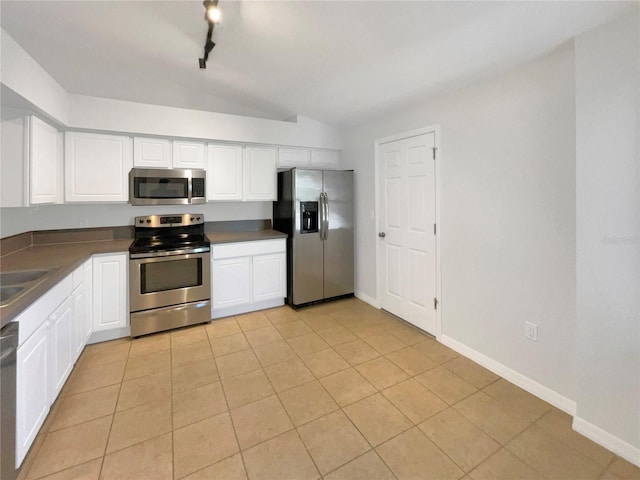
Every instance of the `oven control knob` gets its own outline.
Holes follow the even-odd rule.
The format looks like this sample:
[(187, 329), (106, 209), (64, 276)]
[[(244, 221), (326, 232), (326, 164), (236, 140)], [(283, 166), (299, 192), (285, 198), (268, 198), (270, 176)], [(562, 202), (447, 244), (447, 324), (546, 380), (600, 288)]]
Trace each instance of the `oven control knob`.
[(190, 220), (192, 223), (194, 221), (194, 217), (191, 217)]
[(150, 221), (152, 220), (148, 219), (146, 221), (148, 224), (152, 222)]
[(197, 220), (200, 221), (200, 217), (197, 217)]
[(143, 224), (141, 223), (144, 223), (144, 220), (142, 219), (140, 219), (139, 222), (139, 223)]

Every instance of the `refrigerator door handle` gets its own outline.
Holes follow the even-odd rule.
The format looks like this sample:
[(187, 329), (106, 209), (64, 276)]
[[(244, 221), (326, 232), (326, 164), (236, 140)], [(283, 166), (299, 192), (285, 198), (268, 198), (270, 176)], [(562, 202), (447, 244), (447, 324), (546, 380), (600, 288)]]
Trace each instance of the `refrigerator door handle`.
[(321, 241), (325, 240), (324, 239), (324, 200), (323, 192), (322, 191), (319, 195), (319, 236)]
[(327, 238), (328, 218), (327, 204), (326, 197), (326, 193), (322, 192), (320, 195), (321, 222), (320, 234), (320, 238), (323, 242)]
[(329, 227), (329, 204), (328, 195), (325, 191), (324, 195), (325, 215), (324, 241), (328, 239)]

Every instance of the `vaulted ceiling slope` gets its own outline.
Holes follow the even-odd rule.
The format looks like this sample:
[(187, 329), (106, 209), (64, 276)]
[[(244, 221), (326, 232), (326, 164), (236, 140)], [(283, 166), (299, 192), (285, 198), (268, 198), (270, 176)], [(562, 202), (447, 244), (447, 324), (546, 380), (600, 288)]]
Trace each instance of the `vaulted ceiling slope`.
[(197, 58), (201, 56), (207, 28), (202, 1), (1, 1), (0, 26), (70, 93), (281, 120), (298, 114), (336, 126), (349, 126), (393, 107), (466, 85), (540, 56), (578, 34), (621, 15), (633, 8), (633, 2), (593, 1), (513, 2), (345, 1), (241, 1), (219, 0), (224, 20), (214, 31), (215, 46), (205, 71), (198, 68)]

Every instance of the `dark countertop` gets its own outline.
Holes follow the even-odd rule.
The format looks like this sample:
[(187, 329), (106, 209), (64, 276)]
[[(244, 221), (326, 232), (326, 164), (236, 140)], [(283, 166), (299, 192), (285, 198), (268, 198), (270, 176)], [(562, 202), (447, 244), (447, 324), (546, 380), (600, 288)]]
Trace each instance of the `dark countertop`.
[(41, 281), (23, 291), (10, 302), (0, 307), (0, 327), (4, 326), (15, 318), (50, 289), (81, 265), (94, 254), (127, 252), (133, 239), (119, 239), (113, 240), (70, 243), (47, 245), (33, 245), (8, 254), (0, 258), (0, 272), (24, 270), (45, 269), (56, 268), (51, 273), (43, 277)]
[[(2, 239), (2, 251), (3, 255), (0, 259), (0, 272), (42, 269), (55, 269), (40, 281), (27, 288), (8, 303), (0, 307), (0, 327), (4, 327), (44, 294), (92, 256), (96, 254), (127, 252), (132, 241), (130, 227), (113, 227), (115, 228), (37, 232), (32, 232)], [(216, 244), (288, 238), (286, 234), (265, 227), (261, 229), (248, 231), (207, 231), (207, 235), (212, 244)], [(222, 230), (227, 230), (237, 226), (237, 222), (220, 222), (212, 225)], [(254, 221), (250, 226), (259, 225)]]
[(208, 232), (207, 236), (212, 244), (231, 243), (238, 242), (255, 241), (287, 238), (287, 234), (271, 229), (264, 229), (266, 230), (252, 231), (222, 232)]

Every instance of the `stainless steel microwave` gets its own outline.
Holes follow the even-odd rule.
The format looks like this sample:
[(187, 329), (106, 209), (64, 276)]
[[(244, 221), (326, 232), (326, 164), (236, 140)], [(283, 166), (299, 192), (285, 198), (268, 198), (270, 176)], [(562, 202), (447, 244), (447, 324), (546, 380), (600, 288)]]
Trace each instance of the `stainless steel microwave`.
[(129, 174), (129, 204), (134, 205), (168, 205), (201, 204), (206, 203), (206, 171), (197, 169), (180, 169), (132, 168)]

